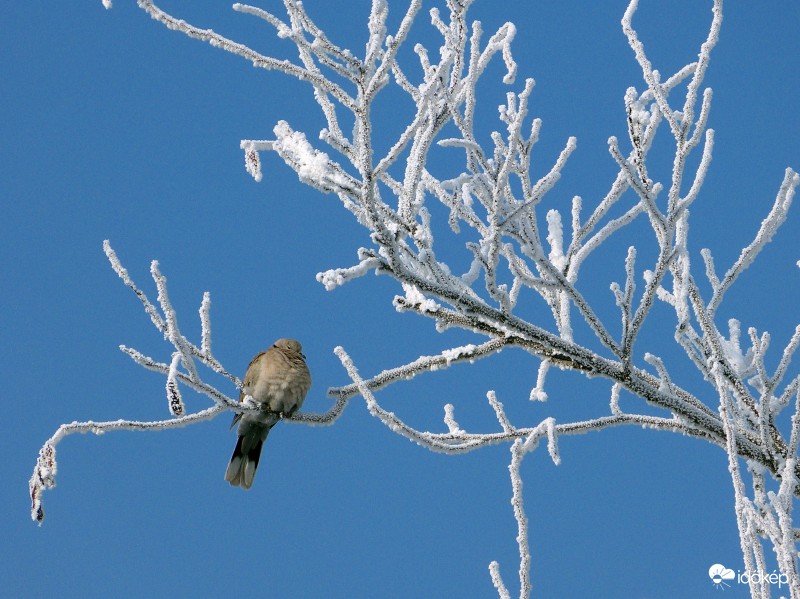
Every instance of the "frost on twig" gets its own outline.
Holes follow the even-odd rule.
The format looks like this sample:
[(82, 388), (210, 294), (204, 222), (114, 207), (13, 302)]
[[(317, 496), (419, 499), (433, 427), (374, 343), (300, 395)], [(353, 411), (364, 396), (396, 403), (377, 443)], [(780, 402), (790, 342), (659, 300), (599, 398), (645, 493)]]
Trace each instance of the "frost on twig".
[[(767, 368), (770, 336), (750, 328), (742, 335), (741, 319), (731, 319), (724, 334), (715, 318), (727, 292), (786, 221), (800, 177), (787, 168), (772, 208), (736, 262), (720, 277), (710, 251), (702, 250), (703, 269), (691, 258), (689, 209), (697, 202), (716, 200), (702, 191), (712, 164), (715, 136), (709, 125), (713, 92), (703, 85), (722, 26), (722, 0), (711, 0), (712, 19), (695, 61), (669, 74), (655, 68), (633, 23), (639, 0), (630, 1), (620, 24), (642, 75), (641, 89), (632, 86), (620, 94), (620, 136), (608, 137), (610, 186), (562, 205), (558, 184), (578, 146), (576, 136), (565, 136), (558, 157), (540, 155), (537, 145), (544, 122), (530, 115), (534, 79), (515, 84), (519, 69), (511, 50), (517, 27), (507, 22), (490, 35), (466, 17), (471, 1), (443, 0), (446, 10), (431, 7), (427, 16), (440, 41), (433, 50), (409, 39), (412, 26), (422, 13), (422, 0), (409, 0), (395, 30), (388, 27), (389, 3), (373, 0), (367, 23), (368, 41), (360, 53), (339, 46), (326, 36), (300, 0), (284, 0), (286, 18), (253, 6), (235, 4), (234, 10), (261, 21), (297, 49), (296, 60), (279, 60), (165, 13), (149, 0), (139, 0), (140, 7), (166, 26), (238, 56), (259, 67), (307, 82), (326, 123), (322, 131), (300, 131), (281, 119), (272, 129), (273, 139), (241, 140), (246, 169), (258, 182), (263, 179), (261, 152), (274, 152), (306, 184), (338, 199), (370, 237), (354, 265), (330, 268), (316, 277), (330, 291), (370, 272), (388, 275), (399, 283), (394, 308), (431, 319), (439, 332), (455, 327), (473, 334), (477, 341), (363, 377), (342, 347), (335, 350), (352, 383), (329, 389), (340, 411), (351, 396), (362, 395), (371, 414), (391, 430), (433, 451), (461, 453), (498, 443), (510, 443), (513, 505), (518, 527), (521, 597), (531, 594), (530, 560), (519, 464), (544, 436), (553, 459), (558, 462), (556, 438), (625, 424), (675, 432), (715, 444), (726, 452), (735, 493), (740, 540), (748, 568), (764, 568), (762, 539), (769, 539), (794, 596), (800, 596), (795, 557), (792, 505), (798, 494), (798, 377), (791, 374), (800, 335), (797, 328), (774, 371)], [(512, 423), (494, 392), (486, 393), (497, 424), (490, 430), (470, 432), (458, 425), (454, 405), (443, 397), (445, 433), (418, 431), (382, 407), (376, 393), (390, 383), (493, 356), (507, 347), (530, 353), (539, 374), (528, 399), (560, 401), (546, 391), (548, 373), (554, 368), (602, 380), (612, 389), (608, 415), (567, 423), (544, 418), (534, 427)], [(155, 326), (175, 348), (167, 364), (125, 349), (140, 365), (165, 374), (169, 407), (176, 416), (185, 409), (178, 386), (203, 390), (198, 364), (226, 375), (212, 356), (207, 298), (201, 311), (204, 338), (199, 349), (180, 334), (157, 263), (153, 265), (160, 311), (132, 284), (120, 264), (114, 268), (139, 297)], [(659, 301), (674, 313), (674, 341), (713, 392), (697, 395), (686, 389), (685, 364), (646, 344), (643, 334)], [(612, 265), (623, 282), (607, 282), (619, 313), (610, 319), (595, 296), (597, 284), (583, 280), (582, 271), (611, 239), (625, 237), (625, 262)], [(495, 129), (486, 137), (476, 132), (478, 85), (491, 61), (501, 61), (506, 92)], [(388, 87), (414, 111), (393, 140), (375, 143), (379, 124), (370, 119)], [(620, 406), (622, 393), (646, 402), (659, 416), (629, 413)], [(54, 449), (45, 447), (38, 473), (43, 489), (55, 473)], [(444, 168), (431, 157), (434, 146), (462, 162), (461, 169)], [(489, 573), (500, 597), (511, 597), (494, 561)], [(651, 245), (646, 248), (630, 232), (638, 221), (648, 230)], [(464, 259), (457, 268), (441, 259), (462, 243)], [(777, 424), (784, 410), (794, 411), (790, 433)], [(208, 391), (216, 407), (231, 409), (230, 400)], [(652, 163), (673, 165), (664, 181)], [(444, 207), (445, 225), (429, 206), (436, 201)], [(650, 161), (653, 148), (673, 154)], [(754, 597), (763, 595), (764, 588), (751, 587)], [(780, 490), (766, 491), (767, 478)], [(748, 497), (746, 476), (754, 487)]]

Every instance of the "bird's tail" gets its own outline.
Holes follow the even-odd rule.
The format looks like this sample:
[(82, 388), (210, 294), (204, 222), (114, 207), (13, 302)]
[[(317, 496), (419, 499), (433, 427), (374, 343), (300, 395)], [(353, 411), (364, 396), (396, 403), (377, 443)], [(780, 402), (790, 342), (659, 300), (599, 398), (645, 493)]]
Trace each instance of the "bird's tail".
[(233, 486), (240, 486), (245, 489), (249, 489), (252, 485), (258, 465), (264, 442), (271, 427), (260, 426), (248, 426), (249, 431), (240, 429), (238, 439), (224, 478)]

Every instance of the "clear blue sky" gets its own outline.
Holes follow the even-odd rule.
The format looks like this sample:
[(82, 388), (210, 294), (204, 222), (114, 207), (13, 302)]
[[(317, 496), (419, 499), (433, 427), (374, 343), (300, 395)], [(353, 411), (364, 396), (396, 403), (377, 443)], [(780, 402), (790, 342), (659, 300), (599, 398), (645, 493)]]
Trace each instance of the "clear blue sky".
[[(265, 180), (258, 185), (245, 173), (238, 140), (268, 138), (280, 118), (315, 137), (322, 123), (308, 88), (282, 75), (254, 69), (243, 60), (164, 28), (125, 0), (106, 12), (98, 0), (66, 3), (14, 2), (5, 7), (0, 38), (2, 215), (0, 221), (0, 372), (3, 404), (0, 509), (3, 516), (0, 582), (5, 596), (491, 597), (488, 562), (498, 560), (508, 585), (515, 590), (518, 559), (505, 445), (458, 457), (437, 456), (387, 431), (356, 397), (335, 426), (321, 429), (282, 423), (272, 432), (252, 491), (230, 488), (222, 478), (235, 439), (228, 416), (173, 432), (71, 436), (58, 446), (58, 487), (45, 495), (46, 521), (40, 529), (30, 521), (27, 485), (40, 446), (60, 424), (74, 420), (167, 417), (163, 378), (135, 365), (116, 348), (123, 343), (167, 362), (171, 351), (106, 262), (100, 243), (107, 237), (136, 281), (156, 299), (148, 264), (159, 259), (185, 333), (198, 336), (197, 310), (204, 290), (212, 292), (215, 354), (241, 376), (250, 358), (280, 336), (294, 336), (303, 342), (314, 380), (304, 411), (327, 410), (326, 388), (348, 382), (332, 348), (343, 344), (364, 375), (474, 339), (465, 333), (436, 334), (430, 321), (394, 312), (390, 301), (399, 288), (388, 278), (369, 276), (329, 294), (315, 280), (316, 272), (354, 263), (356, 249), (370, 241), (335, 198), (306, 187), (274, 156), (265, 157)], [(539, 597), (717, 597), (706, 573), (713, 562), (743, 568), (724, 453), (710, 444), (670, 434), (622, 428), (563, 440), (558, 468), (541, 449), (522, 465), (533, 555), (533, 591)], [(715, 92), (710, 124), (717, 132), (712, 171), (692, 212), (691, 251), (698, 265), (700, 247), (711, 247), (722, 270), (736, 258), (770, 208), (786, 167), (800, 168), (798, 4), (786, 0), (767, 3), (729, 2), (707, 80)], [(518, 91), (525, 77), (537, 79), (531, 112), (545, 121), (535, 162), (544, 173), (571, 134), (579, 147), (549, 201), (564, 210), (575, 193), (593, 207), (617, 173), (605, 145), (611, 134), (625, 139), (624, 89), (644, 84), (619, 24), (626, 2), (477, 1), (471, 12), (489, 34), (508, 19), (517, 24)], [(378, 396), (385, 406), (421, 429), (442, 430), (442, 405), (451, 402), (463, 429), (493, 431), (498, 426), (484, 396), (494, 388), (516, 425), (530, 425), (553, 413), (559, 421), (602, 415), (608, 408), (608, 383), (554, 371), (546, 405), (527, 402), (538, 364), (520, 352), (508, 351), (489, 360), (395, 385)], [(773, 352), (782, 347), (798, 322), (798, 207), (784, 230), (743, 278), (720, 313), (720, 324), (732, 316), (773, 334)], [(711, 2), (642, 0), (635, 23), (655, 65), (666, 75), (693, 60), (711, 22)], [(165, 6), (178, 16), (281, 57), (294, 55), (262, 22), (219, 5), (213, 9), (175, 1)], [(332, 38), (363, 52), (368, 1), (307, 2), (307, 8)], [(671, 356), (672, 314), (661, 306), (638, 349)], [(483, 122), (495, 128), (496, 107), (506, 90), (499, 82), (484, 87)], [(620, 246), (603, 266), (618, 281), (623, 274)], [(420, 15), (411, 39), (431, 40), (427, 14)], [(713, 393), (689, 374), (685, 383), (715, 406)], [(611, 303), (606, 274), (596, 282), (596, 297)], [(668, 179), (669, 156), (662, 146), (659, 180)], [(209, 403), (186, 392), (187, 407), (197, 411)], [(746, 589), (735, 585), (725, 597), (746, 596)], [(404, 8), (391, 0), (392, 24)], [(277, 1), (262, 6), (280, 13)]]

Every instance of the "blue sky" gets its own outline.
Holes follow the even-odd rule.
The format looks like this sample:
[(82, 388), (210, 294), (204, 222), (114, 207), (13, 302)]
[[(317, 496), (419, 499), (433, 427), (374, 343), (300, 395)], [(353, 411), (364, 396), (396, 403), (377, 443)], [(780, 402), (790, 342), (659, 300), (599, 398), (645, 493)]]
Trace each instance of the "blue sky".
[[(238, 140), (268, 138), (280, 118), (315, 138), (322, 122), (306, 86), (163, 28), (126, 0), (106, 12), (99, 0), (76, 3), (13, 2), (5, 8), (0, 63), (3, 92), (0, 243), (0, 372), (4, 410), (0, 479), (3, 549), (0, 577), (6, 596), (215, 596), (237, 594), (274, 597), (493, 597), (487, 564), (495, 559), (513, 590), (518, 564), (506, 445), (456, 457), (433, 454), (386, 430), (356, 397), (334, 427), (318, 428), (282, 423), (270, 435), (254, 487), (248, 493), (227, 486), (222, 477), (235, 440), (228, 415), (176, 432), (71, 436), (58, 446), (58, 487), (45, 494), (46, 521), (40, 529), (29, 520), (27, 485), (39, 448), (60, 424), (74, 420), (157, 419), (167, 417), (163, 378), (139, 368), (116, 348), (123, 343), (164, 361), (172, 352), (107, 263), (100, 244), (108, 238), (136, 282), (156, 299), (148, 264), (158, 258), (184, 333), (199, 339), (197, 312), (204, 290), (211, 291), (215, 354), (241, 377), (250, 358), (282, 335), (302, 340), (314, 382), (303, 410), (322, 412), (331, 405), (325, 389), (349, 382), (332, 349), (344, 345), (364, 376), (477, 338), (462, 332), (435, 333), (431, 321), (393, 311), (391, 300), (399, 287), (386, 277), (368, 276), (330, 293), (314, 280), (316, 272), (352, 264), (368, 237), (336, 200), (305, 186), (274, 156), (264, 157), (264, 181), (257, 184), (245, 172)], [(714, 597), (707, 570), (715, 562), (742, 569), (725, 454), (715, 446), (672, 434), (621, 428), (560, 440), (562, 465), (555, 467), (543, 449), (525, 459), (523, 471), (533, 557), (534, 595), (545, 597)], [(716, 133), (714, 160), (702, 194), (692, 208), (690, 249), (697, 266), (701, 247), (712, 248), (720, 271), (734, 261), (770, 208), (786, 167), (800, 168), (798, 6), (788, 1), (729, 4), (706, 81), (715, 91), (710, 122)], [(516, 24), (517, 92), (526, 76), (537, 79), (530, 112), (544, 121), (535, 161), (544, 173), (571, 134), (579, 146), (548, 202), (565, 210), (576, 193), (593, 207), (617, 173), (605, 145), (610, 135), (625, 139), (624, 89), (644, 84), (619, 24), (626, 2), (580, 3), (477, 0), (471, 12), (488, 34), (509, 19)], [(551, 414), (560, 421), (602, 415), (608, 408), (608, 383), (552, 371), (546, 405), (527, 402), (539, 364), (511, 349), (491, 359), (395, 385), (377, 396), (385, 406), (421, 429), (442, 430), (442, 405), (452, 402), (463, 429), (494, 431), (497, 424), (484, 396), (493, 388), (516, 424), (530, 425)], [(718, 316), (771, 332), (776, 353), (798, 324), (797, 208), (783, 230), (733, 290)], [(643, 0), (634, 22), (655, 66), (668, 74), (693, 60), (709, 26), (711, 2)], [(199, 8), (176, 0), (163, 7), (200, 27), (208, 27), (281, 58), (294, 56), (264, 23), (223, 6)], [(307, 2), (307, 9), (333, 40), (363, 51), (368, 1)], [(639, 226), (598, 264), (588, 294), (613, 307), (608, 282), (622, 277), (625, 246), (646, 241)], [(671, 357), (672, 314), (659, 307), (638, 349)], [(485, 128), (495, 127), (496, 108), (505, 93), (497, 68), (482, 97)], [(426, 15), (421, 14), (411, 36), (436, 50)], [(715, 406), (713, 394), (686, 369), (684, 383)], [(664, 143), (655, 179), (666, 180), (671, 157)], [(208, 402), (186, 392), (187, 408), (201, 410)], [(456, 256), (464, 240), (436, 239)], [(745, 587), (734, 585), (724, 596), (746, 596)], [(389, 3), (395, 25), (405, 7)], [(280, 3), (270, 0), (263, 7), (281, 14)]]

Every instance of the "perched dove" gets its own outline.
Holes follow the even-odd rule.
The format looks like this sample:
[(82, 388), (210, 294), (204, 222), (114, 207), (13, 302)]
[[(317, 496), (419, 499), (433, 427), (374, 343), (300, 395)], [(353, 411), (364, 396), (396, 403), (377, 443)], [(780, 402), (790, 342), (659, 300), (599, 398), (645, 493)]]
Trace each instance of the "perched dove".
[(257, 414), (236, 415), (233, 424), (240, 420), (237, 443), (224, 477), (231, 485), (249, 489), (253, 482), (263, 445), (272, 427), (284, 416), (291, 416), (302, 404), (312, 382), (299, 341), (291, 339), (279, 339), (269, 349), (256, 355), (250, 363), (245, 374), (239, 399), (240, 403), (248, 395), (260, 404), (261, 412)]

